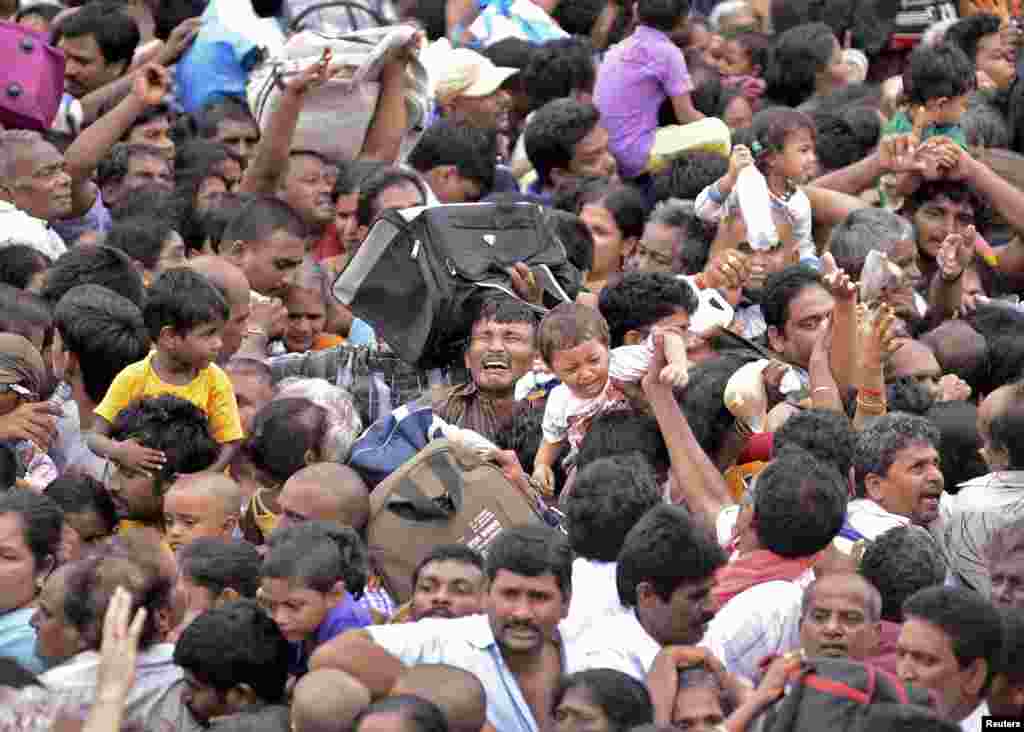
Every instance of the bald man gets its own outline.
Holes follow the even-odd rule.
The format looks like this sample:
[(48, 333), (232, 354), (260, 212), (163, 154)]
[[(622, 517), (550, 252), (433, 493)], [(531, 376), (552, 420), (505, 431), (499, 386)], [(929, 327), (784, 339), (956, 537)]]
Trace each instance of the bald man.
[(805, 589), (800, 627), (802, 648), (808, 656), (821, 656), (859, 660), (868, 660), (877, 653), (880, 639), (882, 599), (878, 590), (859, 574), (847, 573), (826, 575), (812, 583)]
[(212, 472), (203, 472), (184, 476), (176, 480), (164, 496), (163, 507), (168, 545), (176, 552), (199, 537), (212, 537), (230, 540), (239, 520), (242, 501), (242, 490), (236, 482), (222, 473)]
[(368, 522), (370, 506), (367, 486), (356, 472), (347, 466), (336, 463), (318, 463), (306, 467), (293, 475), (284, 485), (278, 498), (281, 514), (279, 526), (283, 527), (312, 520), (332, 521), (362, 532)]
[(938, 400), (941, 394), (940, 380), (942, 376), (942, 371), (934, 353), (929, 346), (917, 340), (908, 340), (890, 356), (886, 368), (886, 381), (890, 382), (902, 377), (909, 377), (916, 381), (934, 400)]
[(250, 313), (250, 288), (248, 280), (241, 269), (224, 258), (216, 256), (200, 256), (188, 260), (188, 266), (207, 277), (221, 292), (229, 304), (230, 310), (229, 320), (225, 325), (222, 335), (222, 349), (216, 362), (223, 367), (239, 350), (245, 333)]
[(322, 669), (309, 672), (300, 678), (294, 687), (291, 710), (292, 732), (349, 732), (357, 715), (371, 704), (371, 693), (356, 679), (343, 671), (332, 669)]
[(391, 695), (415, 695), (427, 700), (438, 706), (448, 720), (450, 732), (480, 732), (486, 722), (486, 694), (483, 686), (477, 677), (468, 671), (453, 666), (441, 664), (422, 664), (407, 668), (398, 679)]

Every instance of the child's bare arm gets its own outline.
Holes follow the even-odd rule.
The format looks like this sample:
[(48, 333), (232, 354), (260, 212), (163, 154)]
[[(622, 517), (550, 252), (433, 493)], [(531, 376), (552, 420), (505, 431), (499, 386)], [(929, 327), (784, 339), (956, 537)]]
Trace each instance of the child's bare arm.
[(564, 441), (552, 442), (544, 438), (536, 454), (534, 461), (533, 480), (537, 483), (546, 496), (552, 496), (554, 492), (554, 479), (553, 466)]
[(87, 446), (97, 455), (106, 457), (127, 468), (142, 470), (160, 470), (164, 465), (166, 458), (163, 452), (142, 445), (133, 439), (121, 441), (114, 440), (109, 436), (113, 426), (103, 417), (96, 414), (93, 429), (86, 436)]
[(688, 362), (685, 339), (679, 332), (672, 330), (663, 330), (665, 355), (668, 362), (659, 375), (660, 380), (665, 384), (678, 388), (685, 387), (688, 382)]

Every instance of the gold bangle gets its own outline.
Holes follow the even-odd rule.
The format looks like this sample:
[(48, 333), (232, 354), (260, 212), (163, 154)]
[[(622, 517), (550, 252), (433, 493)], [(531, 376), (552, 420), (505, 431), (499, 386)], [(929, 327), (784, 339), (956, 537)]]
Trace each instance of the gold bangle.
[(857, 400), (858, 407), (867, 413), (872, 414), (884, 414), (887, 409), (887, 404), (883, 402), (875, 403), (866, 402), (860, 399)]

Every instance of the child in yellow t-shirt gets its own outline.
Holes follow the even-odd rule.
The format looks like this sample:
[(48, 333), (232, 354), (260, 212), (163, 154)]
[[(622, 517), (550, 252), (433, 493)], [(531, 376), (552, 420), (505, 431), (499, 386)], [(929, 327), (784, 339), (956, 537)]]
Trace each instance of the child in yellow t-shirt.
[(93, 430), (88, 437), (88, 445), (96, 454), (110, 458), (122, 467), (133, 470), (159, 471), (167, 460), (162, 451), (146, 447), (130, 437), (120, 441), (111, 438), (111, 426), (124, 408), (142, 397), (170, 394), (191, 402), (207, 414), (211, 435), (221, 445), (218, 459), (208, 470), (221, 472), (229, 463), (244, 436), (234, 392), (229, 378), (214, 362), (221, 350), (223, 330), (229, 315), (229, 307), (219, 290), (202, 275), (190, 269), (183, 268), (166, 271), (150, 287), (143, 313), (144, 321), (156, 348), (144, 359), (125, 368), (115, 378), (101, 403), (95, 409), (96, 418)]

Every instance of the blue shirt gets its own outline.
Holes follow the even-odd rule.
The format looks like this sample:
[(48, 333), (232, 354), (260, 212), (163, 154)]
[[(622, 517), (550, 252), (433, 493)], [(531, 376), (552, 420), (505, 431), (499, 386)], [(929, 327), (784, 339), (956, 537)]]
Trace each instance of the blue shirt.
[(0, 616), (0, 657), (10, 658), (16, 661), (27, 670), (35, 674), (39, 674), (46, 670), (46, 664), (35, 652), (36, 634), (35, 629), (29, 624), (35, 608), (30, 607), (8, 612)]
[[(374, 641), (407, 666), (422, 664), (447, 664), (474, 673), (487, 691), (487, 720), (499, 732), (541, 732), (539, 727), (514, 675), (505, 663), (486, 614), (454, 619), (427, 619), (412, 623), (370, 627), (366, 629)], [(584, 658), (573, 639), (561, 634), (562, 674), (568, 674), (584, 668)]]
[(306, 644), (301, 642), (291, 644), (293, 653), (289, 667), (289, 673), (296, 676), (304, 675), (308, 670), (308, 663), (313, 651), (321, 645), (348, 630), (366, 627), (372, 623), (372, 619), (368, 610), (363, 606), (357, 603), (350, 594), (346, 593), (343, 599), (331, 609), (315, 633), (315, 644), (308, 650)]

